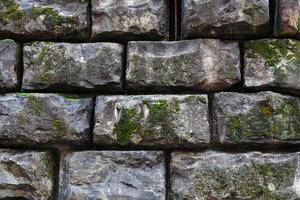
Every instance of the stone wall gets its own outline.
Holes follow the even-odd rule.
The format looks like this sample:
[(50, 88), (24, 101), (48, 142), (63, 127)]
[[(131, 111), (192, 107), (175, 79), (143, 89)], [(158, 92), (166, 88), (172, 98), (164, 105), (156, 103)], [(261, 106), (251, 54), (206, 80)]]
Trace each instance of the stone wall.
[(300, 40), (300, 0), (81, 0), (0, 0), (0, 199), (41, 200), (223, 200), (295, 200), (300, 198)]

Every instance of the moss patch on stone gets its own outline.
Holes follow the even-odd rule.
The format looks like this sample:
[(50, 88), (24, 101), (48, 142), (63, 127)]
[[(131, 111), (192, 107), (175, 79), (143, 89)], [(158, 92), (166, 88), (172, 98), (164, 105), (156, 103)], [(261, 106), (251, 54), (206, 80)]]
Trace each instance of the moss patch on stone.
[(75, 24), (77, 22), (78, 18), (75, 16), (66, 16), (60, 15), (59, 11), (58, 11), (51, 7), (32, 7), (30, 11), (30, 17), (31, 15), (33, 19), (35, 19), (40, 16), (45, 16), (43, 20), (43, 24), (49, 29), (53, 29), (58, 26), (69, 25)]
[(227, 136), (233, 141), (237, 141), (245, 139), (249, 139), (254, 137), (265, 138), (271, 138), (281, 140), (292, 140), (300, 138), (300, 109), (299, 105), (296, 101), (292, 99), (288, 99), (281, 103), (280, 107), (275, 107), (270, 99), (262, 102), (256, 107), (252, 109), (246, 114), (241, 114), (234, 116), (229, 119), (229, 126)]
[(287, 78), (288, 74), (293, 74), (296, 69), (300, 67), (300, 42), (295, 40), (288, 39), (284, 40), (256, 40), (248, 42), (245, 45), (247, 53), (246, 54), (246, 58), (255, 59), (263, 59), (268, 70), (272, 71), (275, 75), (281, 78)]
[(246, 2), (245, 5), (245, 9), (244, 7), (243, 11), (245, 14), (250, 16), (253, 17), (257, 14), (269, 15), (269, 13), (265, 13), (266, 10), (265, 10), (261, 1), (262, 0), (254, 0), (253, 2), (249, 0), (250, 1), (244, 1)]
[[(200, 72), (198, 77), (192, 72), (195, 71), (195, 60), (189, 55), (182, 55), (174, 57), (168, 58), (163, 58), (157, 57), (152, 59), (148, 58), (147, 60), (137, 55), (133, 55), (131, 59), (132, 60), (131, 73), (130, 73), (134, 80), (138, 80), (142, 77), (145, 78), (145, 70), (151, 79), (159, 81), (157, 84), (170, 85), (170, 86), (182, 83), (182, 80), (187, 80), (193, 83), (200, 79)], [(146, 65), (144, 63), (150, 63)], [(190, 72), (192, 73), (185, 73)], [(147, 78), (146, 81), (147, 83)]]
[(31, 96), (33, 95), (29, 96), (28, 95), (27, 104), (28, 108), (32, 111), (34, 115), (38, 117), (42, 116), (45, 111), (44, 110), (45, 106), (42, 98), (37, 96)]
[(13, 21), (20, 20), (24, 15), (24, 14), (21, 7), (20, 6), (15, 0), (1, 0), (2, 6), (4, 7), (0, 12), (0, 22), (5, 25)]
[(286, 188), (293, 185), (297, 162), (291, 161), (287, 161), (280, 163), (257, 163), (247, 164), (237, 167), (232, 166), (231, 168), (220, 169), (216, 168), (200, 172), (196, 184), (196, 195), (199, 197), (209, 197), (206, 199), (217, 199), (230, 200), (234, 199), (265, 200), (278, 200), (289, 199), (291, 192), (288, 190), (281, 190), (282, 188)]
[(64, 46), (60, 45), (56, 46), (52, 46), (47, 44), (42, 43), (42, 45), (37, 44), (37, 50), (38, 57), (31, 60), (31, 65), (34, 66), (33, 72), (34, 71), (36, 75), (33, 80), (42, 84), (49, 84), (53, 83), (57, 84), (62, 82), (65, 83), (69, 81), (74, 80), (80, 73), (80, 66), (71, 58), (66, 55), (66, 50)]
[(173, 127), (173, 121), (176, 115), (179, 110), (179, 104), (178, 99), (174, 98), (170, 100), (144, 100), (143, 103), (136, 105), (132, 107), (123, 107), (120, 112), (120, 120), (116, 124), (113, 133), (117, 139), (117, 143), (124, 145), (132, 142), (132, 137), (135, 136), (139, 137), (142, 140), (146, 138), (149, 139), (162, 136), (166, 137), (172, 133)]
[(47, 178), (52, 179), (54, 175), (54, 162), (50, 159), (52, 158), (47, 152), (47, 154), (43, 156), (41, 162), (44, 167), (45, 167), (46, 173)]

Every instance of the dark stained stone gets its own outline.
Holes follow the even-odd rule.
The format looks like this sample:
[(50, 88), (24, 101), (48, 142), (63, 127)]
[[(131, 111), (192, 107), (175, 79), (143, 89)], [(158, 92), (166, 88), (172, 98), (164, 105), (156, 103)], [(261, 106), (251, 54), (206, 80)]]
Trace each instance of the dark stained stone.
[(2, 144), (13, 146), (26, 145), (26, 146), (51, 144), (51, 146), (62, 144), (84, 145), (90, 142), (89, 130), (90, 128), (90, 120), (92, 108), (92, 99), (88, 98), (82, 99), (73, 99), (66, 97), (53, 94), (39, 94), (20, 93), (16, 94), (9, 94), (0, 96), (0, 140)]
[(5, 90), (11, 89), (15, 89), (17, 87), (18, 83), (18, 76), (17, 74), (19, 70), (19, 56), (20, 56), (19, 52), (19, 48), (17, 44), (12, 40), (7, 39), (5, 40), (0, 40), (0, 89)]
[(268, 0), (237, 0), (233, 1), (215, 0), (182, 0), (182, 37), (185, 38), (213, 37), (224, 38), (244, 38), (264, 36), (267, 34), (269, 25), (269, 5)]
[(300, 2), (297, 0), (276, 0), (276, 4), (277, 6), (275, 16), (275, 29), (274, 31), (276, 36), (285, 37), (292, 37), (294, 36), (299, 37), (299, 31), (300, 33), (299, 27), (300, 19), (299, 21), (300, 7)]
[(110, 40), (137, 40), (142, 39), (147, 40), (168, 39), (168, 0), (118, 0), (92, 0), (92, 39), (95, 40), (101, 39)]

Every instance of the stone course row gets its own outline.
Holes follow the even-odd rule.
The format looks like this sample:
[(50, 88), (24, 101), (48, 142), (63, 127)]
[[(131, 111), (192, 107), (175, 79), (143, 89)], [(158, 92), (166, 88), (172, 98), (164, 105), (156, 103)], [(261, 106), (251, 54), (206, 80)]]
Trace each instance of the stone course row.
[(12, 198), (25, 198), (29, 200), (50, 200), (55, 196), (54, 186), (59, 179), (58, 200), (105, 199), (161, 200), (168, 199), (165, 194), (170, 193), (170, 199), (176, 200), (183, 199), (238, 199), (279, 200), (298, 199), (300, 195), (299, 168), (300, 170), (299, 153), (262, 153), (258, 152), (238, 153), (224, 153), (213, 151), (208, 151), (195, 153), (187, 152), (175, 152), (171, 153), (170, 172), (170, 188), (166, 189), (166, 170), (164, 153), (159, 151), (88, 151), (66, 152), (62, 155), (59, 170), (59, 177), (56, 177), (55, 167), (56, 163), (52, 154), (48, 152), (26, 151), (19, 151), (4, 149), (0, 151), (0, 167), (1, 171), (0, 194), (1, 199)]
[[(0, 36), (28, 39), (51, 40), (88, 40), (91, 26), (91, 36), (92, 40), (151, 40), (168, 39), (169, 19), (170, 8), (169, 1), (165, 0), (121, 0), (117, 1), (107, 0), (91, 0), (91, 9), (88, 0), (75, 0), (71, 1), (65, 0), (58, 1), (38, 0), (0, 0)], [(182, 38), (189, 38), (210, 37), (227, 38), (233, 38), (264, 37), (268, 35), (270, 22), (269, 9), (270, 5), (268, 0), (238, 0), (234, 1), (196, 0), (182, 0), (181, 10)], [(276, 36), (292, 36), (298, 37), (299, 33), (299, 13), (300, 5), (297, 0), (276, 0), (274, 32)]]
[[(170, 91), (179, 92), (208, 92), (223, 91), (241, 84), (241, 68), (243, 68), (243, 87), (253, 89), (279, 88), (296, 92), (300, 90), (300, 62), (299, 41), (290, 39), (272, 39), (252, 40), (244, 43), (244, 66), (241, 66), (239, 44), (235, 42), (212, 39), (200, 39), (173, 42), (153, 42), (147, 41), (129, 42), (127, 50), (127, 65), (125, 61), (125, 51), (124, 46), (114, 43), (84, 43), (80, 44), (39, 42), (25, 44), (23, 48), (23, 66), (24, 70), (21, 88), (26, 91), (41, 91), (64, 92), (77, 91), (120, 92), (125, 89), (131, 92), (166, 92)], [(0, 45), (0, 89), (5, 90), (16, 89), (20, 84), (21, 71), (20, 56), (20, 49), (16, 43), (11, 40), (1, 40)], [(126, 64), (126, 77), (123, 73)]]
[[(191, 148), (207, 146), (212, 142), (211, 137), (215, 138), (215, 143), (230, 144), (298, 144), (300, 140), (300, 98), (269, 92), (264, 92), (247, 94), (228, 92), (214, 94), (211, 111), (212, 124), (210, 124), (207, 95), (146, 95), (124, 96), (97, 96), (95, 104), (95, 115), (93, 121), (93, 98), (81, 98), (51, 94), (25, 93), (0, 95), (0, 139), (2, 145), (11, 146), (34, 146), (55, 148), (62, 146), (85, 146), (93, 144), (97, 146), (121, 146), (172, 148), (176, 147), (185, 148)], [(210, 125), (213, 130), (212, 136), (210, 133)], [(95, 124), (92, 128), (92, 120)]]

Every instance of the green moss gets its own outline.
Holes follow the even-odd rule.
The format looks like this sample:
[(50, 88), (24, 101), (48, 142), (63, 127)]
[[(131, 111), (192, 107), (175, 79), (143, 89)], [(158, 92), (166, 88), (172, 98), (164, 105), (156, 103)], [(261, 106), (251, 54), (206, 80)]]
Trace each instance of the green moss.
[(123, 108), (121, 114), (120, 120), (119, 121), (115, 127), (113, 131), (117, 138), (117, 142), (120, 144), (125, 144), (129, 143), (132, 135), (133, 134), (137, 131), (138, 131), (142, 128), (139, 124), (138, 122), (139, 120), (139, 115), (138, 117), (135, 109), (125, 108)]
[(264, 101), (258, 106), (250, 111), (246, 114), (240, 114), (236, 116), (231, 117), (229, 122), (229, 126), (228, 137), (234, 141), (253, 137), (257, 137), (272, 138), (282, 140), (291, 140), (300, 138), (300, 110), (299, 106), (295, 100), (289, 99), (284, 102), (277, 108), (273, 107), (271, 100)]
[[(145, 71), (150, 75), (148, 76), (160, 81), (160, 84), (164, 84), (171, 85), (176, 83), (180, 80), (194, 80), (198, 77), (193, 73), (181, 73), (182, 71), (189, 72), (195, 70), (195, 60), (189, 55), (182, 55), (174, 57), (168, 58), (161, 58), (157, 57), (149, 60), (147, 60), (148, 65), (143, 65), (146, 61), (144, 58), (135, 55), (131, 58), (133, 65), (131, 73), (134, 78), (138, 80), (145, 77)], [(139, 67), (143, 66), (145, 67)]]
[(74, 95), (62, 94), (56, 94), (60, 96), (61, 96), (66, 100), (80, 100), (80, 98), (78, 98), (78, 97)]
[(34, 96), (36, 94), (34, 93), (17, 93), (18, 96), (26, 97), (30, 96)]
[(234, 199), (265, 200), (278, 200), (289, 199), (289, 190), (281, 190), (281, 189), (292, 185), (296, 169), (296, 165), (295, 161), (286, 161), (288, 162), (276, 163), (254, 163), (241, 166), (223, 169), (213, 169), (201, 172), (201, 176), (197, 177), (196, 188), (197, 197), (208, 197), (206, 196), (215, 197), (211, 199), (217, 199), (230, 200)]
[[(257, 0), (254, 2), (250, 1), (246, 1), (246, 4), (244, 9), (243, 10), (244, 13), (248, 15), (253, 17), (256, 14), (260, 14), (258, 13), (264, 14), (265, 8), (264, 10), (263, 5), (261, 1), (262, 0)], [(268, 13), (267, 14), (268, 16)]]
[(32, 110), (33, 114), (37, 116), (41, 116), (45, 111), (44, 110), (44, 104), (43, 99), (37, 96), (31, 96), (33, 95), (29, 96), (28, 95), (27, 104), (28, 108)]
[(46, 176), (50, 179), (52, 179), (54, 174), (54, 163), (51, 159), (51, 155), (50, 157), (48, 153), (45, 155), (44, 155), (41, 161), (42, 164), (45, 168), (46, 172)]
[[(174, 98), (170, 100), (144, 100), (142, 104), (134, 106), (129, 108), (123, 107), (121, 111), (120, 119), (113, 130), (113, 134), (116, 135), (117, 142), (122, 145), (131, 143), (132, 136), (136, 135), (137, 136), (143, 139), (147, 138), (148, 139), (158, 137), (163, 134), (165, 138), (166, 137), (173, 132), (173, 126), (172, 122), (176, 116), (176, 115), (179, 110), (179, 104), (178, 99)], [(144, 106), (146, 106), (146, 112)]]
[(77, 17), (73, 16), (63, 16), (58, 13), (60, 12), (51, 7), (32, 7), (30, 11), (30, 16), (31, 14), (32, 18), (36, 18), (40, 16), (45, 16), (44, 21), (43, 19), (43, 24), (45, 24), (48, 29), (52, 29), (56, 27), (57, 26), (59, 26), (71, 24), (75, 24), (77, 21), (78, 20)]
[(15, 0), (3, 0), (1, 1), (4, 7), (0, 12), (0, 22), (5, 25), (13, 21), (20, 20), (24, 15), (24, 14), (21, 7), (20, 6)]
[(36, 53), (38, 53), (38, 57), (36, 59), (32, 59), (31, 64), (36, 67), (32, 69), (35, 71), (36, 76), (34, 77), (34, 81), (43, 84), (66, 82), (76, 79), (79, 76), (81, 68), (73, 59), (65, 54), (67, 49), (62, 45), (57, 45), (53, 46), (42, 43), (42, 45), (38, 49)]
[(300, 64), (300, 52), (299, 50), (300, 46), (300, 42), (298, 41), (288, 39), (286, 40), (261, 40), (251, 41), (246, 44), (246, 48), (247, 52), (246, 56), (247, 58), (258, 59), (262, 58), (265, 62), (266, 67), (271, 71), (277, 76), (282, 78), (286, 78), (290, 74), (294, 72)]
[(54, 129), (60, 133), (64, 133), (62, 132), (66, 131), (66, 126), (63, 120), (59, 119), (53, 119), (51, 123), (51, 124), (54, 128)]
[(199, 96), (192, 95), (185, 98), (185, 100), (186, 102), (191, 103), (201, 103), (206, 104), (207, 102), (206, 98)]

